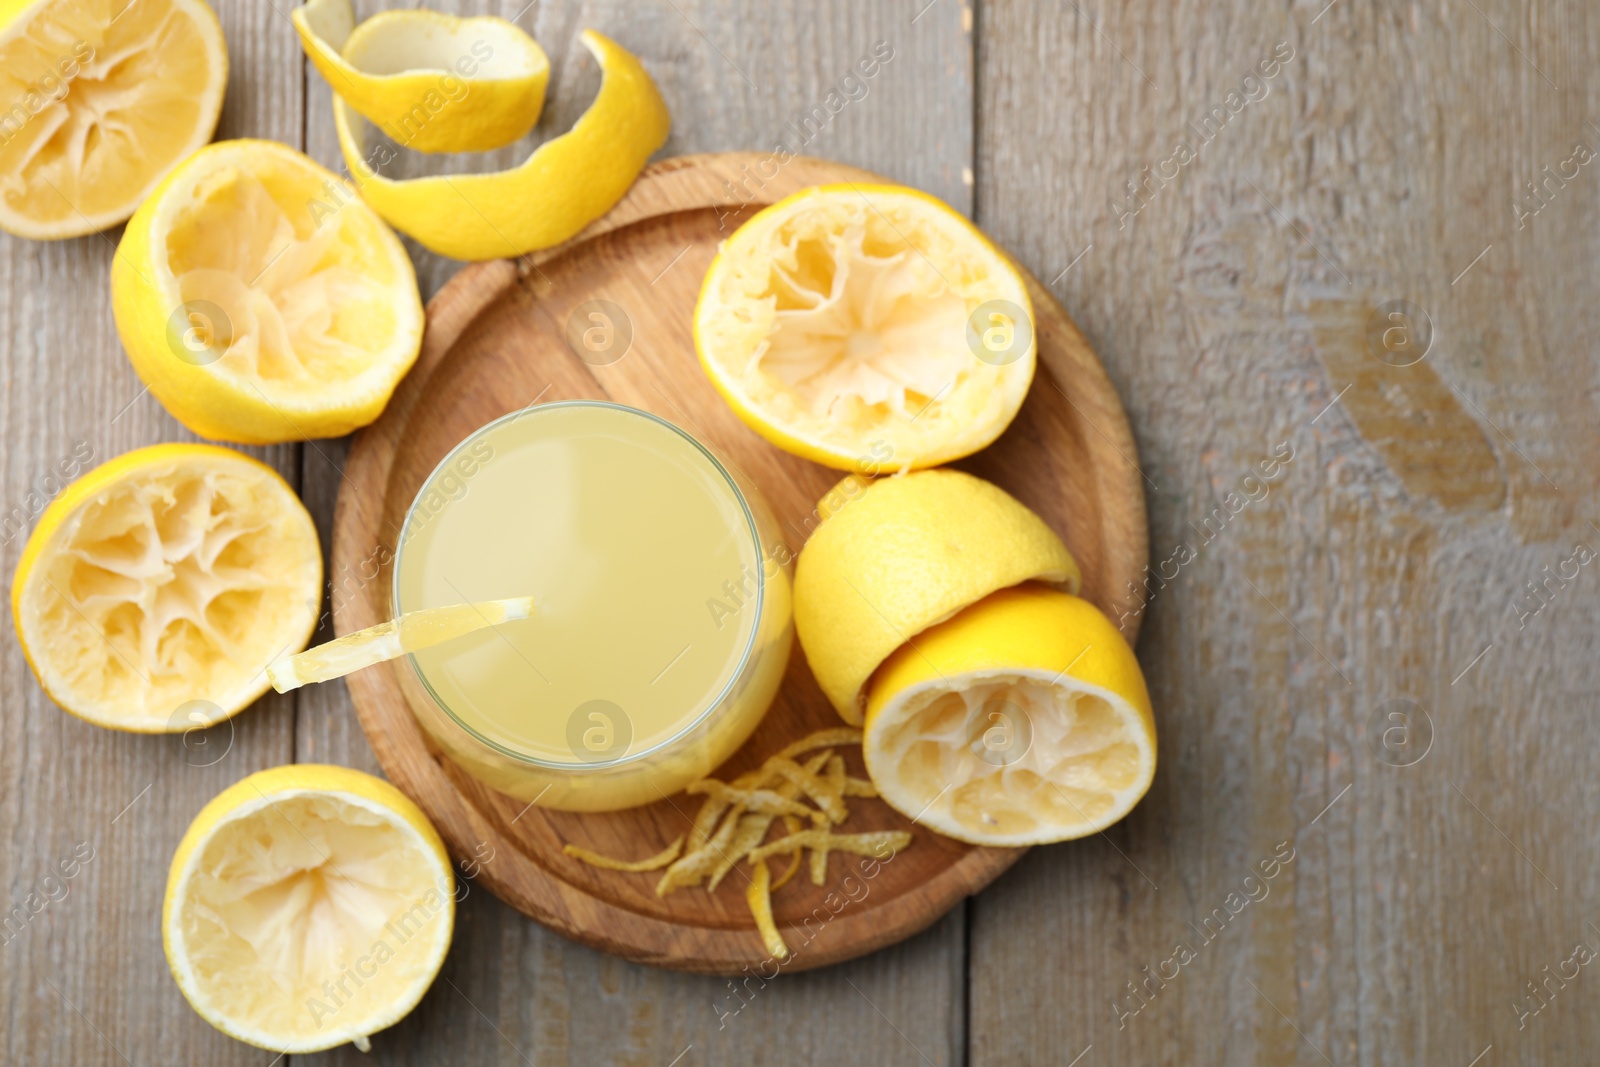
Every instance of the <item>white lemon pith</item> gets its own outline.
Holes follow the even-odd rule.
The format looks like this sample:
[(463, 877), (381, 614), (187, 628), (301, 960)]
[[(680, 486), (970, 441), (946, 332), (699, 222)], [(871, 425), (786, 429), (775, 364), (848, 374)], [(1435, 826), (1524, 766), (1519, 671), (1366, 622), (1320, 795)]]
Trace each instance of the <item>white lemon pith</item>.
[(843, 719), (855, 726), (862, 722), (864, 687), (871, 673), (907, 639), (999, 589), (1033, 579), (1055, 583), (1072, 592), (1079, 588), (1081, 572), (1064, 543), (1036, 514), (994, 484), (959, 471), (938, 469), (868, 482), (850, 475), (827, 496), (824, 518), (802, 549), (796, 564), (794, 602), (796, 632), (815, 678)]
[(213, 11), (200, 0), (142, 0), (132, 3), (97, 0), (14, 0), (0, 5), (0, 228), (30, 239), (57, 239), (92, 233), (125, 221), (171, 167), (209, 141), (221, 110), (228, 66), (221, 28)]
[(1156, 767), (1154, 720), (1142, 675), (1131, 650), (1107, 618), (1084, 600), (1043, 587), (1026, 585), (998, 592), (916, 637), (886, 661), (872, 681), (864, 733), (864, 756), (873, 782), (889, 805), (945, 835), (979, 845), (1022, 846), (1072, 839), (1099, 831), (1125, 816), (1148, 790)]
[[(1011, 263), (963, 217), (929, 195), (901, 187), (845, 184), (806, 189), (758, 213), (729, 237), (707, 274), (695, 313), (695, 337), (702, 363), (719, 391), (747, 424), (780, 447), (835, 468), (877, 471), (928, 467), (970, 454), (992, 442), (1014, 418), (1032, 381), (1036, 359), (1027, 286)], [(985, 307), (1014, 309), (1003, 316), (1015, 349), (983, 350), (982, 339), (992, 328)], [(974, 315), (984, 320), (973, 333)]]
[(45, 511), (24, 549), (13, 580), (12, 605), (20, 643), (43, 688), (62, 708), (99, 725), (140, 732), (183, 731), (234, 714), (267, 689), (265, 666), (278, 653), (303, 647), (316, 626), (321, 591), (321, 558), (314, 522), (291, 488), (273, 470), (250, 458), (215, 445), (157, 445), (125, 454), (84, 475)]
[(260, 444), (345, 434), (375, 419), (420, 350), (424, 316), (412, 266), (402, 244), (348, 184), (293, 149), (266, 141), (227, 141), (206, 147), (178, 167), (133, 217), (111, 268), (113, 307), (119, 334), (137, 372), (167, 409), (194, 432), (215, 439)]
[(352, 1042), (366, 1048), (368, 1035), (392, 1025), (415, 1007), (441, 967), (453, 933), (455, 884), (450, 862), (437, 834), (416, 806), (386, 782), (342, 767), (294, 765), (256, 773), (217, 796), (195, 819), (173, 857), (163, 911), (163, 941), (171, 971), (185, 997), (203, 1018), (230, 1036), (279, 1053), (313, 1052)]

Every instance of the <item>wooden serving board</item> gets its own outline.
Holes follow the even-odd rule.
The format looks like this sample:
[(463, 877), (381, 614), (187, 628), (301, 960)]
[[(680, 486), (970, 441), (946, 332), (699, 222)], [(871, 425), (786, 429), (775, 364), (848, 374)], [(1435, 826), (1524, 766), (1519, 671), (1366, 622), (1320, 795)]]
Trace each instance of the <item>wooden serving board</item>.
[[(422, 354), (381, 418), (357, 437), (336, 504), (333, 552), (336, 630), (342, 634), (389, 619), (390, 561), (405, 511), (429, 473), (451, 447), (489, 420), (534, 402), (603, 397), (655, 412), (729, 457), (761, 487), (798, 552), (815, 502), (842, 475), (776, 449), (742, 424), (717, 395), (697, 363), (690, 320), (703, 276), (721, 240), (754, 211), (811, 184), (884, 179), (844, 165), (795, 157), (762, 182), (772, 161), (754, 153), (672, 158), (648, 169), (617, 208), (565, 246), (518, 260), (468, 265), (430, 301)], [(577, 814), (533, 808), (482, 786), (432, 751), (404, 702), (394, 673), (405, 665), (385, 663), (347, 679), (360, 722), (387, 776), (425, 809), (455, 856), (484, 886), (527, 915), (575, 939), (632, 960), (697, 972), (734, 973), (767, 960), (744, 901), (745, 878), (732, 874), (713, 895), (692, 887), (658, 900), (652, 889), (659, 875), (596, 870), (562, 854), (568, 841), (627, 859), (653, 855), (687, 830), (701, 800), (681, 795), (624, 813)], [(1055, 299), (1029, 275), (1040, 350), (1039, 372), (1020, 414), (996, 445), (956, 465), (998, 483), (1042, 515), (1064, 538), (1084, 570), (1084, 595), (1109, 612), (1146, 563), (1148, 531), (1133, 439), (1114, 389), (1082, 335)], [(914, 842), (886, 864), (861, 870), (859, 858), (834, 854), (824, 889), (798, 877), (774, 897), (775, 917), (794, 954), (783, 969), (802, 971), (864, 954), (919, 932), (1014, 863), (1021, 850), (973, 848), (914, 826), (879, 800), (856, 800), (846, 830), (913, 828)], [(747, 744), (717, 774), (725, 778), (754, 766), (789, 741), (840, 722), (812, 678), (797, 643), (779, 699)], [(609, 300), (631, 319), (632, 343), (623, 357), (603, 366), (581, 360), (567, 341), (568, 319), (580, 303)], [(847, 756), (853, 774), (864, 774), (858, 751)]]

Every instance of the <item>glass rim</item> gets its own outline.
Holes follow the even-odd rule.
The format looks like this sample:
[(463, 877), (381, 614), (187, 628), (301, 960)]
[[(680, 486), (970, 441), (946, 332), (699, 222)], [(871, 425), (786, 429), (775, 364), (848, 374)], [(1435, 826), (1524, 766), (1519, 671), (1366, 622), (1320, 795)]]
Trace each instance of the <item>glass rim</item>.
[(708, 461), (738, 502), (754, 549), (756, 590), (751, 626), (736, 668), (726, 682), (692, 719), (672, 735), (640, 751), (603, 761), (560, 762), (531, 756), (506, 747), (466, 723), (437, 692), (411, 652), (403, 656), (418, 681), (435, 705), (457, 726), (479, 742), (516, 763), (558, 772), (582, 774), (619, 768), (657, 754), (673, 746), (698, 729), (724, 702), (745, 674), (756, 648), (766, 595), (765, 556), (756, 519), (745, 494), (730, 471), (703, 443), (679, 426), (651, 412), (613, 401), (583, 399), (554, 401), (532, 405), (504, 414), (477, 428), (450, 449), (423, 480), (402, 521), (392, 568), (390, 616), (400, 615), (400, 585), (401, 565), (413, 516), (428, 487), (462, 449), (503, 424), (518, 421), (534, 413), (563, 408), (588, 407), (612, 409), (656, 423), (688, 442)]

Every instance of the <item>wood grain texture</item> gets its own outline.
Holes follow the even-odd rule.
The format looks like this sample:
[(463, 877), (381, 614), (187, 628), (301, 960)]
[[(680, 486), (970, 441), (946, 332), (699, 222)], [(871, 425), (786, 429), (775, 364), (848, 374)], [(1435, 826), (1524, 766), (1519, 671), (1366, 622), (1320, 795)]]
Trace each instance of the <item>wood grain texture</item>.
[[(980, 8), (978, 221), (1053, 286), (1086, 330), (1129, 407), (1149, 485), (1153, 566), (1187, 543), (1197, 552), (1150, 596), (1141, 651), (1157, 712), (1162, 767), (1149, 798), (1104, 840), (1035, 852), (973, 906), (971, 1062), (1067, 1061), (1092, 1044), (1083, 1064), (1564, 1064), (1586, 1062), (1600, 1015), (1600, 992), (1587, 972), (1528, 997), (1581, 944), (1599, 947), (1596, 846), (1596, 573), (1573, 564), (1534, 599), (1529, 587), (1596, 538), (1595, 304), (1580, 292), (1597, 252), (1600, 191), (1588, 166), (1572, 165), (1534, 201), (1525, 185), (1597, 141), (1594, 10), (1500, 4), (1091, 5), (1063, 13), (997, 0)], [(1400, 298), (1428, 312), (1435, 338), (1425, 361), (1399, 369), (1379, 360), (1365, 338), (1374, 311)], [(1280, 441), (1296, 450), (1265, 496), (1205, 524)], [(1236, 114), (1226, 97), (1281, 41), (1294, 50), (1275, 75), (1246, 85)], [(1287, 841), (1296, 858), (1265, 884), (1257, 871)], [(1199, 158), (1160, 170), (1185, 138)], [(1185, 126), (1222, 107), (1221, 131)], [(1253, 872), (1260, 902), (1233, 909)], [(1181, 942), (1196, 958), (1167, 964)], [(1519, 220), (1515, 197), (1541, 210)]]
[[(385, 1062), (620, 1063), (741, 1064), (805, 1060), (853, 1065), (960, 1063), (965, 1053), (964, 916), (960, 910), (912, 940), (836, 968), (733, 989), (723, 980), (670, 974), (596, 953), (531, 922), (485, 892), (474, 891), (461, 906), (456, 943), (439, 982), (414, 1014), (374, 1051)], [(584, 4), (495, 0), (459, 0), (430, 7), (515, 18), (549, 51), (553, 70), (546, 115), (526, 143), (492, 154), (477, 166), (516, 162), (531, 144), (566, 129), (591, 97), (599, 81), (576, 33), (593, 25), (639, 55), (661, 88), (674, 118), (673, 133), (660, 155), (731, 149), (769, 149), (790, 123), (801, 121), (879, 40), (895, 48), (895, 59), (806, 143), (791, 134), (790, 147), (870, 169), (933, 191), (964, 212), (971, 207), (972, 43), (960, 5), (945, 0), (919, 17), (899, 3), (767, 4), (757, 16), (740, 3)], [(341, 682), (301, 695), (296, 735), (297, 755), (377, 769)], [(303, 494), (320, 521), (330, 522), (343, 443), (321, 442), (304, 452)], [(325, 164), (341, 170), (326, 84), (307, 72), (306, 150)], [(461, 266), (412, 247), (426, 299)], [(373, 1060), (349, 1049), (324, 1054), (317, 1062), (367, 1064)], [(467, 165), (432, 158), (408, 163), (420, 169)], [(384, 6), (367, 0), (357, 11), (365, 16)]]
[[(9, 615), (0, 659), (0, 908), (27, 908), (30, 894), (62, 893), (58, 866), (80, 842), (94, 857), (64, 884), (64, 894), (18, 928), (0, 932), (0, 1061), (20, 1064), (171, 1062), (184, 1057), (220, 1065), (259, 1063), (261, 1056), (212, 1029), (190, 1010), (169, 977), (161, 947), (159, 909), (171, 854), (192, 817), (215, 793), (252, 771), (287, 762), (293, 754), (293, 700), (266, 697), (252, 710), (199, 736), (136, 736), (96, 728), (59, 710), (41, 693), (16, 642)], [(0, 234), (0, 369), (6, 387), (0, 408), (3, 564), (8, 579), (42, 501), (58, 483), (59, 465), (81, 448), (94, 459), (81, 470), (144, 444), (193, 439), (141, 386), (119, 343), (110, 314), (109, 273), (121, 229), (64, 242), (33, 243)], [(264, 136), (298, 146), (300, 138), (301, 83), (294, 30), (267, 7), (247, 0), (214, 4), (232, 49), (233, 70), (217, 137)], [(299, 447), (245, 450), (298, 481)]]
[[(1518, 1029), (1517, 998), (1596, 934), (1596, 607), (1594, 567), (1552, 580), (1578, 539), (1596, 547), (1598, 309), (1590, 294), (1600, 231), (1600, 171), (1557, 171), (1600, 120), (1600, 31), (1592, 5), (1438, 0), (1403, 5), (1227, 0), (1202, 5), (982, 3), (971, 35), (957, 0), (804, 4), (435, 1), (428, 6), (517, 17), (552, 54), (552, 107), (535, 140), (569, 124), (595, 83), (575, 32), (592, 24), (640, 54), (661, 83), (676, 121), (666, 153), (765, 148), (879, 39), (897, 47), (896, 61), (805, 148), (932, 190), (976, 217), (1060, 296), (1104, 360), (1134, 423), (1149, 503), (1153, 565), (1192, 541), (1200, 552), (1149, 600), (1140, 650), (1156, 701), (1162, 758), (1152, 796), (1108, 837), (1035, 851), (968, 906), (917, 938), (861, 960), (736, 993), (723, 982), (626, 964), (553, 934), (472, 887), (443, 976), (417, 1011), (362, 1056), (349, 1048), (310, 1059), (320, 1063), (943, 1064), (1324, 1064), (1566, 1065), (1590, 1062), (1600, 998), (1588, 966)], [(1, 886), (14, 904), (79, 840), (104, 843), (66, 897), (0, 949), (0, 1060), (56, 1065), (129, 1062), (264, 1063), (271, 1058), (219, 1037), (189, 1011), (164, 973), (154, 918), (166, 861), (191, 813), (232, 779), (291, 756), (376, 768), (340, 685), (300, 695), (291, 732), (285, 702), (241, 715), (231, 756), (206, 770), (156, 740), (113, 737), (64, 716), (42, 699), (12, 640), (0, 655)], [(99, 237), (42, 246), (0, 237), (0, 485), (7, 510), (81, 440), (103, 456), (184, 434), (139, 387), (119, 349), (104, 296), (111, 246)], [(300, 65), (284, 3), (219, 2), (234, 67), (223, 134), (277, 137), (337, 166), (326, 86)], [(1284, 839), (1298, 850), (1288, 869), (1120, 1031), (1110, 1002), (1157, 964)], [(1297, 56), (1179, 175), (1131, 207), (1125, 191), (1282, 39)], [(1374, 304), (1403, 297), (1427, 309), (1438, 331), (1427, 377), (1373, 366), (1360, 335)], [(1382, 764), (1379, 707), (1411, 699), (1431, 715), (1433, 747), (1410, 768)], [(1297, 455), (1271, 487), (1206, 544), (1197, 530), (1247, 470), (1288, 439)], [(328, 535), (343, 442), (272, 451), (300, 468), (302, 492)], [(457, 266), (418, 254), (425, 297)]]
[[(595, 398), (641, 407), (682, 427), (751, 479), (770, 505), (790, 554), (798, 553), (814, 522), (815, 507), (840, 474), (780, 451), (744, 425), (701, 373), (689, 329), (701, 282), (724, 235), (740, 219), (809, 185), (883, 180), (869, 171), (795, 157), (732, 219), (723, 190), (760, 165), (761, 154), (718, 153), (669, 159), (647, 170), (617, 206), (567, 245), (511, 263), (491, 262), (467, 267), (431, 301), (422, 354), (380, 420), (360, 434), (349, 457), (338, 499), (332, 553), (337, 631), (345, 634), (392, 618), (389, 588), (405, 515), (438, 464), (477, 428), (533, 403)], [(679, 795), (627, 812), (585, 814), (549, 811), (483, 787), (434, 752), (408, 709), (397, 672), (410, 668), (392, 662), (347, 678), (366, 734), (390, 779), (420, 803), (463, 865), (482, 855), (481, 884), (536, 919), (589, 945), (629, 958), (682, 970), (736, 975), (767, 960), (736, 885), (719, 895), (688, 891), (658, 900), (651, 876), (597, 871), (561, 854), (568, 842), (619, 856), (655, 855), (683, 833), (699, 800)], [(1031, 284), (1041, 367), (1017, 420), (998, 442), (961, 464), (1013, 493), (1060, 533), (1084, 571), (1083, 596), (1109, 611), (1145, 561), (1143, 494), (1138, 474), (1127, 465), (1132, 438), (1108, 381), (1070, 318), (1035, 281)], [(872, 871), (864, 900), (841, 909), (832, 888), (802, 884), (774, 899), (776, 922), (796, 953), (784, 968), (793, 973), (854, 958), (920, 931), (1017, 860), (1020, 851), (973, 848), (917, 832), (913, 846)], [(794, 656), (778, 699), (748, 743), (718, 772), (723, 778), (743, 772), (791, 742), (839, 723), (800, 656)], [(570, 317), (596, 298), (614, 302), (633, 342), (616, 362), (593, 367), (570, 348)], [(913, 829), (910, 822), (880, 802), (863, 802), (858, 830)], [(346, 574), (363, 579), (346, 594)]]

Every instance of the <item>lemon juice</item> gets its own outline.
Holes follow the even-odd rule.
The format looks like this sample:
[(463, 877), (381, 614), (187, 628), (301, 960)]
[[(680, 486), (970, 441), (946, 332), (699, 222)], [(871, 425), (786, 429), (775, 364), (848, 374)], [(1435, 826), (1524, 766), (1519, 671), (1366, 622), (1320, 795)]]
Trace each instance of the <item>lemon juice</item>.
[(773, 523), (758, 495), (686, 432), (643, 411), (601, 402), (565, 402), (536, 406), (490, 423), (456, 447), (430, 476), (407, 517), (395, 566), (395, 613), (523, 595), (533, 600), (531, 618), (496, 625), (413, 654), (399, 672), (418, 720), (455, 762), (497, 789), (548, 807), (606, 810), (649, 803), (706, 774), (743, 742), (771, 704), (786, 664), (791, 638), (788, 573), (761, 550)]

